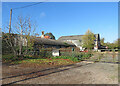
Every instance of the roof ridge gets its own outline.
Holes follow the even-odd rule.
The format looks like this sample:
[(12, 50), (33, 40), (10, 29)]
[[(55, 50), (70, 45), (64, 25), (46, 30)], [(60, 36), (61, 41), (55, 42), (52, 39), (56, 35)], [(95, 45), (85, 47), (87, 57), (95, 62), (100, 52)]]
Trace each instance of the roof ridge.
[(70, 35), (68, 36), (62, 36), (60, 37), (65, 37), (76, 36), (84, 36), (82, 35)]
[[(68, 37), (75, 36), (84, 36), (82, 35), (70, 35), (68, 36), (62, 36), (58, 38), (64, 37)], [(93, 35), (97, 35), (99, 34), (95, 34)]]

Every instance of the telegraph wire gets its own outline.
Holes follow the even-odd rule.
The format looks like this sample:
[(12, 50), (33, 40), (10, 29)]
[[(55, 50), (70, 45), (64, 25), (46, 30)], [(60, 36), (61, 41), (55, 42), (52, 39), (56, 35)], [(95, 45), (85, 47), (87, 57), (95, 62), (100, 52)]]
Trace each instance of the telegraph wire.
[(42, 3), (45, 3), (43, 2), (39, 2), (37, 3), (36, 3), (24, 6), (21, 7), (11, 8), (10, 12), (10, 16), (9, 27), (9, 33), (10, 35), (11, 27), (11, 20), (12, 14), (12, 10), (24, 8), (28, 7)]
[(39, 3), (35, 3), (30, 5), (20, 7), (14, 8), (12, 8), (13, 10), (18, 9), (29, 7), (35, 5), (42, 3), (45, 3), (43, 2), (37, 2)]

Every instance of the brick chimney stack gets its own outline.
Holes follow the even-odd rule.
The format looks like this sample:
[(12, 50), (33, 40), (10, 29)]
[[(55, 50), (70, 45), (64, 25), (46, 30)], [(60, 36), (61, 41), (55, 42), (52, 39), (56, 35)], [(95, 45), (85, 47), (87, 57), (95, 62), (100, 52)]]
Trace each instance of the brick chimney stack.
[(44, 38), (44, 31), (42, 31), (41, 39), (42, 38)]
[(44, 31), (42, 31), (42, 35), (44, 35)]

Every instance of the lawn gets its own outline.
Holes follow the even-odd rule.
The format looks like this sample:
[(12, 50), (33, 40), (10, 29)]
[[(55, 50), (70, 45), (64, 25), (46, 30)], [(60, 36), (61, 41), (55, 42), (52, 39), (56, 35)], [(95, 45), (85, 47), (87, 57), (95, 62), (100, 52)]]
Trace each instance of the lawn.
[(44, 65), (42, 64), (49, 65), (62, 65), (74, 63), (74, 62), (68, 59), (50, 59), (52, 58), (48, 59), (38, 58), (40, 59), (30, 59), (18, 61), (11, 62), (11, 64), (29, 64), (30, 63), (39, 64)]
[(72, 64), (78, 62), (80, 62), (82, 58), (87, 57), (91, 57), (89, 56), (91, 55), (87, 54), (82, 53), (82, 54), (75, 56), (62, 56), (50, 57), (46, 58), (48, 57), (44, 58), (39, 57), (41, 56), (25, 56), (19, 57), (21, 56), (15, 57), (12, 55), (3, 55), (2, 57), (2, 61), (6, 63), (15, 64), (30, 64), (28, 63), (32, 64), (36, 64), (47, 65), (61, 65)]

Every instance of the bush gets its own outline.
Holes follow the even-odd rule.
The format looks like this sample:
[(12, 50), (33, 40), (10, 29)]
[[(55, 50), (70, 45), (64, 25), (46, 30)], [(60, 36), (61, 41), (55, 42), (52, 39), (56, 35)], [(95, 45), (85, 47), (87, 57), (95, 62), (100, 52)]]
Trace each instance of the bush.
[(90, 53), (82, 53), (74, 57), (77, 57), (79, 61), (80, 60), (88, 59), (93, 55)]
[(2, 60), (6, 62), (7, 61), (11, 61), (15, 59), (13, 55), (2, 55)]
[(54, 59), (54, 58), (57, 59), (55, 58), (62, 59), (60, 58), (64, 59), (68, 59), (71, 60), (75, 62), (76, 61), (80, 61), (85, 59), (89, 59), (93, 54), (92, 55), (89, 51), (88, 53), (83, 52), (79, 53), (74, 52), (70, 55), (67, 55), (66, 53), (65, 57), (62, 53), (62, 56), (51, 57)]
[(22, 60), (27, 59), (33, 59), (35, 57), (27, 56), (18, 56), (14, 57), (14, 55), (9, 55), (11, 54), (7, 55), (2, 55), (2, 61), (5, 62), (10, 62)]
[(68, 59), (75, 62), (80, 61), (75, 57), (63, 56), (57, 56), (55, 57), (50, 57), (53, 59), (62, 59), (60, 58), (64, 59)]

